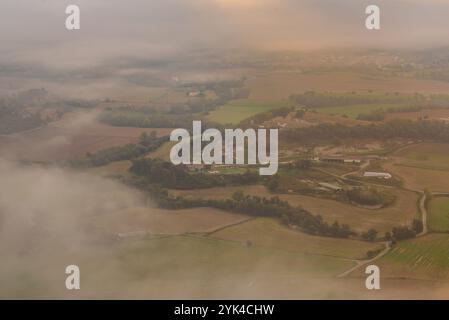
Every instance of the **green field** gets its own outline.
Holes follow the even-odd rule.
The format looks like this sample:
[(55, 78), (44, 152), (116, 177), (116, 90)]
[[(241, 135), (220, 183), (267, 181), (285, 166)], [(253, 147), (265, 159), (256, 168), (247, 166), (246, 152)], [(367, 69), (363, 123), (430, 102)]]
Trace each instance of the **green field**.
[(330, 278), (353, 266), (353, 262), (326, 256), (302, 254), (278, 249), (253, 246), (249, 247), (244, 244), (233, 241), (226, 241), (208, 238), (182, 237), (169, 238), (152, 240), (128, 245), (123, 249), (119, 259), (122, 270), (135, 278), (135, 283), (141, 290), (132, 288), (134, 292), (145, 292), (145, 297), (163, 298), (184, 297), (204, 298), (241, 297), (270, 297), (275, 298), (283, 295), (292, 297), (305, 289), (292, 284), (299, 279)]
[(422, 143), (406, 147), (395, 154), (402, 157), (401, 163), (426, 169), (435, 170), (449, 170), (449, 145), (440, 143)]
[(396, 107), (398, 107), (401, 105), (393, 104), (366, 104), (362, 105), (355, 105), (336, 107), (327, 107), (314, 109), (318, 112), (334, 115), (338, 115), (345, 116), (355, 119), (361, 114), (368, 114), (374, 111), (381, 109), (385, 110)]
[(434, 192), (449, 192), (449, 144), (437, 143), (421, 143), (408, 146), (399, 150), (394, 153), (395, 161), (384, 165), (386, 170), (400, 177), (404, 182), (405, 187), (416, 190), (422, 190), (426, 188)]
[(399, 242), (388, 254), (379, 260), (379, 265), (385, 276), (391, 276), (403, 278), (427, 278), (438, 279), (447, 278), (449, 271), (449, 235), (445, 234), (430, 234), (426, 236)]
[(429, 227), (432, 231), (443, 232), (449, 231), (449, 198), (445, 197), (437, 197), (431, 201), (430, 206), (428, 222), (429, 223)]
[(160, 159), (168, 161), (170, 160), (170, 153), (172, 148), (176, 143), (177, 142), (173, 142), (169, 141), (170, 142), (166, 142), (159, 147), (159, 148), (154, 151), (150, 152), (147, 156), (149, 158), (156, 159)]
[[(156, 278), (165, 275), (174, 277), (187, 275), (196, 272), (212, 276), (239, 274), (243, 272), (250, 272), (256, 268), (272, 268), (272, 271), (280, 271), (296, 275), (300, 270), (305, 273), (319, 275), (331, 275), (335, 272), (352, 264), (347, 262), (329, 257), (315, 256), (311, 257), (299, 254), (292, 254), (281, 247), (275, 248), (265, 248), (256, 246), (248, 247), (244, 244), (232, 241), (222, 241), (210, 238), (181, 236), (154, 240), (127, 245), (120, 255), (120, 260), (129, 261), (128, 268), (136, 270), (138, 274), (153, 274)], [(291, 268), (292, 265), (300, 266), (303, 268)]]
[(275, 249), (288, 252), (295, 252), (303, 254), (330, 256), (339, 257), (349, 259), (365, 259), (368, 251), (382, 250), (384, 244), (367, 242), (349, 239), (339, 239), (324, 237), (310, 235), (290, 229), (284, 226), (278, 220), (267, 218), (258, 218), (219, 231), (210, 235), (215, 238), (243, 242), (250, 241), (253, 245), (271, 249)]
[(208, 117), (209, 120), (223, 124), (237, 124), (241, 122), (241, 121), (259, 113), (287, 106), (288, 102), (286, 101), (265, 101), (243, 100), (234, 100), (225, 105), (218, 108), (210, 113)]
[[(281, 199), (288, 202), (293, 206), (300, 206), (312, 213), (321, 215), (325, 221), (331, 224), (337, 221), (341, 224), (348, 224), (353, 230), (361, 232), (373, 228), (377, 230), (382, 235), (385, 231), (390, 231), (393, 227), (407, 224), (417, 217), (417, 207), (418, 195), (412, 192), (403, 190), (396, 190), (393, 192), (397, 199), (393, 205), (377, 210), (359, 207), (343, 202), (298, 194), (275, 194)], [(242, 191), (246, 194), (269, 198), (274, 196), (263, 185), (250, 185), (246, 186), (218, 187), (213, 188), (193, 190), (170, 190), (169, 193), (174, 196), (179, 196), (191, 199), (229, 199), (235, 191)]]
[(88, 173), (93, 174), (99, 175), (103, 177), (120, 176), (124, 176), (129, 175), (129, 169), (132, 163), (128, 160), (124, 160), (122, 161), (117, 161), (101, 166), (84, 169), (84, 171)]
[(258, 169), (256, 168), (244, 167), (222, 167), (216, 166), (214, 167), (213, 167), (212, 171), (217, 171), (221, 174), (243, 174), (247, 172), (247, 171), (254, 172), (259, 172), (257, 171)]
[[(205, 237), (181, 236), (115, 243), (110, 245), (86, 248), (68, 253), (61, 246), (61, 254), (56, 254), (55, 250), (43, 250), (36, 254), (17, 256), (9, 258), (0, 267), (0, 298), (50, 298), (54, 297), (75, 298), (128, 298), (163, 299), (261, 297), (277, 298), (282, 295), (292, 298), (297, 293), (303, 291), (303, 295), (310, 295), (308, 291), (294, 283), (302, 279), (332, 277), (353, 266), (353, 262), (331, 257), (310, 255), (254, 246), (249, 247), (239, 242), (219, 240)], [(64, 271), (65, 265), (75, 260), (82, 271), (82, 290), (69, 291), (64, 288), (65, 275)]]

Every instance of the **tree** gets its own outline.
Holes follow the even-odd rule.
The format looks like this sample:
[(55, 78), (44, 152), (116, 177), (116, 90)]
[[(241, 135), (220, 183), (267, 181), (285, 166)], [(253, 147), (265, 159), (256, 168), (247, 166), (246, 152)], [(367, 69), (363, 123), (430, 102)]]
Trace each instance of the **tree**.
[(303, 119), (306, 113), (306, 109), (302, 108), (298, 110), (297, 110), (295, 114), (295, 118), (299, 119)]
[(267, 187), (269, 190), (269, 191), (273, 192), (277, 190), (279, 186), (279, 183), (277, 179), (275, 178), (271, 179), (268, 183)]
[(147, 147), (149, 146), (156, 141), (157, 137), (157, 133), (154, 131), (153, 131), (149, 134), (146, 132), (144, 132), (140, 135), (139, 140), (139, 144), (140, 144)]
[(305, 170), (310, 168), (312, 164), (311, 160), (307, 159), (300, 159), (295, 162), (295, 167), (298, 169)]
[(369, 230), (361, 235), (363, 239), (369, 241), (373, 242), (375, 241), (377, 237), (378, 231), (374, 229), (369, 229)]
[(233, 193), (232, 198), (233, 200), (239, 202), (243, 200), (245, 196), (244, 195), (243, 191), (239, 190)]
[(423, 230), (423, 224), (421, 220), (415, 219), (414, 219), (412, 223), (412, 230), (417, 234), (421, 233)]
[(416, 236), (416, 232), (413, 230), (405, 226), (401, 226), (399, 227), (394, 227), (392, 231), (392, 239), (395, 241), (403, 240), (412, 238)]

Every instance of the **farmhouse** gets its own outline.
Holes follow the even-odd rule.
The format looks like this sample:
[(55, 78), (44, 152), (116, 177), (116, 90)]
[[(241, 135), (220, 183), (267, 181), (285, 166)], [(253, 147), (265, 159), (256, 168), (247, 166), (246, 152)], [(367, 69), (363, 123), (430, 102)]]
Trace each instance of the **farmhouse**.
[(320, 185), (320, 186), (324, 188), (332, 191), (339, 192), (343, 190), (342, 187), (339, 186), (334, 184), (323, 182), (322, 182), (318, 184)]
[(191, 97), (197, 97), (201, 95), (201, 92), (199, 91), (190, 91), (189, 93), (188, 91), (188, 96)]
[(353, 164), (357, 164), (361, 163), (361, 160), (359, 159), (348, 158), (336, 157), (327, 157), (323, 158), (319, 158), (320, 161), (330, 163), (338, 163)]
[(212, 166), (211, 165), (203, 164), (188, 164), (186, 165), (188, 169), (188, 170), (192, 171), (197, 172), (204, 170), (208, 170), (212, 168)]
[[(224, 163), (228, 165), (238, 164), (239, 165), (256, 165), (258, 159), (259, 165), (269, 165), (266, 167), (259, 167), (259, 175), (272, 175), (276, 173), (278, 169), (278, 129), (269, 129), (269, 143), (267, 143), (267, 129), (258, 129), (257, 132), (253, 129), (248, 129), (244, 131), (241, 129), (224, 129), (224, 140), (221, 132), (216, 129), (210, 128), (202, 132), (201, 127), (201, 121), (193, 121), (192, 138), (189, 131), (180, 128), (173, 130), (170, 136), (170, 141), (179, 142), (173, 146), (170, 152), (170, 159), (173, 164), (177, 165), (181, 164), (190, 165), (220, 165)], [(210, 142), (203, 147), (202, 142)], [(269, 152), (266, 151), (268, 146)]]
[(187, 165), (186, 165), (189, 171), (200, 171), (204, 169), (204, 165), (202, 164), (189, 164)]
[(361, 162), (361, 160), (359, 159), (344, 159), (344, 163), (355, 164), (360, 164)]
[(392, 177), (393, 176), (389, 173), (379, 172), (365, 172), (363, 176), (366, 177), (374, 177), (387, 179), (391, 179)]

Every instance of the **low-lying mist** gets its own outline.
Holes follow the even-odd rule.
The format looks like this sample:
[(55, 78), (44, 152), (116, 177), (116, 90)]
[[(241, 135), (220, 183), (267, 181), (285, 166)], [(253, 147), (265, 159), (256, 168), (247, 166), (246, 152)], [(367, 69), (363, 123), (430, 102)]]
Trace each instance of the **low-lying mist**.
[[(136, 191), (110, 180), (57, 168), (46, 168), (34, 165), (30, 166), (19, 165), (0, 159), (0, 259), (1, 263), (0, 270), (0, 296), (14, 297), (16, 289), (22, 286), (27, 278), (32, 278), (36, 281), (40, 281), (48, 276), (42, 277), (43, 269), (53, 269), (60, 266), (60, 273), (64, 277), (64, 266), (77, 262), (70, 259), (71, 253), (86, 253), (96, 251), (97, 239), (82, 222), (90, 216), (107, 214), (128, 207), (139, 206), (143, 204), (143, 196)], [(27, 291), (16, 294), (28, 297)], [(27, 275), (25, 281), (22, 275)], [(62, 288), (65, 282), (60, 282)], [(44, 291), (39, 294), (48, 294)], [(6, 288), (12, 289), (5, 292)]]
[[(137, 191), (112, 180), (66, 169), (33, 165), (22, 165), (0, 159), (0, 298), (141, 298), (164, 299), (209, 298), (246, 299), (250, 298), (281, 299), (317, 298), (326, 299), (355, 298), (391, 298), (446, 297), (447, 291), (440, 288), (435, 292), (433, 285), (384, 279), (383, 286), (387, 289), (379, 292), (370, 292), (364, 289), (364, 277), (340, 279), (309, 276), (296, 267), (286, 265), (280, 266), (275, 255), (271, 256), (269, 250), (250, 263), (234, 258), (245, 251), (251, 256), (252, 249), (232, 242), (216, 247), (217, 240), (206, 237), (184, 236), (164, 237), (147, 241), (138, 239), (121, 241), (98, 234), (86, 223), (90, 217), (110, 214), (128, 208), (145, 206), (145, 197)], [(65, 267), (72, 264), (79, 265), (81, 272), (81, 290), (70, 291), (65, 288)], [(224, 253), (215, 248), (225, 248)], [(152, 209), (148, 207), (148, 214), (152, 214)], [(417, 286), (424, 290), (416, 291)]]
[(61, 169), (17, 165), (0, 160), (0, 175), (2, 179), (0, 186), (0, 211), (1, 215), (0, 236), (0, 249), (9, 251), (22, 250), (26, 248), (30, 249), (30, 245), (38, 247), (42, 241), (56, 241), (60, 244), (71, 246), (79, 245), (83, 233), (80, 229), (80, 221), (87, 216), (105, 214), (127, 207), (139, 205), (141, 201), (138, 193), (110, 180), (88, 175), (68, 172)]
[[(289, 280), (283, 274), (272, 274), (271, 269), (276, 263), (271, 256), (262, 256), (249, 265), (243, 264), (243, 269), (238, 267), (240, 261), (232, 261), (234, 251), (227, 247), (226, 252), (210, 252), (215, 240), (175, 237), (167, 239), (143, 241), (136, 239), (123, 242), (97, 233), (88, 225), (89, 217), (111, 214), (126, 208), (145, 206), (145, 198), (137, 191), (114, 181), (67, 169), (34, 165), (22, 165), (4, 160), (0, 160), (0, 242), (0, 298), (191, 298), (246, 298), (307, 297), (311, 295), (322, 295), (321, 290), (326, 287), (322, 280), (310, 280), (305, 277), (294, 277)], [(65, 287), (65, 267), (72, 264), (79, 265), (81, 272), (81, 291), (68, 291)], [(224, 266), (216, 263), (209, 259), (223, 260)], [(236, 246), (234, 250), (241, 252), (245, 247)], [(188, 266), (193, 265), (200, 269), (193, 269)], [(205, 259), (198, 264), (196, 259)], [(153, 210), (148, 207), (148, 215)], [(233, 270), (228, 270), (230, 264)]]

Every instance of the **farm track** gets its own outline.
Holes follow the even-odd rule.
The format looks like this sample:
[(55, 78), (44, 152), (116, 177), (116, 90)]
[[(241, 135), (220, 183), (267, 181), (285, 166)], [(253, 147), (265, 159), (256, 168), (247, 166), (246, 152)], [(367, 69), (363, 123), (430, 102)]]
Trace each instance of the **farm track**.
[(417, 237), (420, 237), (425, 235), (428, 233), (428, 229), (427, 218), (428, 214), (426, 206), (427, 200), (427, 196), (425, 192), (422, 192), (422, 196), (419, 201), (419, 209), (421, 213), (423, 229), (422, 232), (417, 235)]
[[(423, 191), (419, 190), (415, 190), (407, 188), (402, 188), (405, 190), (421, 194), (418, 207), (421, 214), (423, 228), (422, 232), (416, 235), (416, 237), (422, 237), (429, 233), (428, 228), (428, 224), (427, 220), (428, 216), (427, 203), (427, 194)], [(385, 249), (381, 252), (375, 257), (371, 259), (367, 260), (353, 260), (357, 264), (348, 270), (339, 275), (338, 277), (344, 277), (348, 275), (359, 268), (367, 264), (375, 261), (387, 254), (392, 248), (390, 242), (385, 242)], [(352, 174), (361, 172), (365, 168), (369, 165), (369, 161), (365, 166), (361, 166), (359, 170), (342, 175), (339, 177), (346, 180), (345, 176)], [(433, 192), (431, 196), (449, 196), (449, 193), (445, 192)], [(408, 145), (404, 147), (397, 150), (397, 151), (403, 149), (410, 147), (412, 145)], [(365, 184), (373, 185), (369, 183), (365, 183)]]
[[(418, 207), (421, 214), (423, 228), (422, 232), (417, 235), (417, 237), (421, 237), (426, 235), (429, 231), (428, 230), (428, 224), (427, 220), (428, 216), (427, 203), (428, 200), (425, 191), (408, 188), (404, 187), (403, 189), (409, 191), (411, 191), (416, 193), (421, 194), (421, 198), (420, 198)], [(434, 196), (449, 196), (449, 192), (432, 192), (431, 195)], [(417, 144), (409, 144), (397, 150), (395, 152), (406, 149), (412, 146), (414, 146)], [(393, 157), (393, 165), (397, 164), (397, 159)]]
[[(353, 272), (364, 266), (374, 262), (381, 258), (390, 252), (392, 246), (390, 241), (384, 241), (384, 248), (374, 257), (367, 259), (350, 259), (339, 257), (334, 257), (342, 260), (354, 262), (356, 264), (336, 277), (341, 278), (346, 277)], [(370, 165), (370, 161), (368, 160), (361, 165), (358, 169), (341, 175), (335, 174), (319, 168), (317, 170), (342, 181), (350, 181), (360, 184), (379, 187), (389, 189), (394, 189), (394, 187), (361, 181), (354, 179), (348, 178), (348, 176), (359, 173), (366, 169)], [(256, 218), (251, 218), (249, 219), (217, 227), (216, 229), (200, 233), (194, 233), (166, 234), (150, 235), (156, 238), (178, 236), (203, 237), (207, 238), (211, 235), (217, 232), (249, 221)], [(428, 232), (428, 224), (427, 222), (428, 214), (426, 206), (428, 200), (425, 192), (418, 190), (414, 190), (407, 188), (401, 188), (407, 191), (415, 192), (421, 195), (419, 199), (418, 206), (422, 219), (423, 229), (421, 233), (416, 236), (419, 237), (425, 236)], [(438, 192), (431, 195), (440, 196), (449, 196), (449, 193)], [(290, 164), (292, 161), (283, 161), (279, 164)]]
[[(423, 195), (421, 199), (419, 204), (421, 213), (422, 214), (423, 230), (420, 234), (417, 235), (417, 237), (425, 236), (428, 232), (428, 225), (427, 220), (428, 212), (426, 204), (427, 204), (427, 196), (423, 191)], [(441, 192), (434, 192), (433, 191), (432, 196), (449, 196), (449, 193)]]
[(359, 173), (365, 169), (370, 165), (371, 161), (371, 160), (368, 159), (366, 162), (361, 165), (359, 169), (345, 174), (341, 175), (341, 178), (345, 178), (350, 175)]
[(316, 170), (328, 175), (329, 175), (339, 180), (352, 182), (355, 183), (359, 184), (363, 184), (376, 187), (388, 189), (394, 189), (394, 187), (385, 185), (377, 184), (369, 182), (366, 182), (354, 179), (348, 178), (346, 178), (346, 176), (352, 174), (357, 173), (363, 170), (362, 166), (359, 170), (352, 172), (347, 173), (343, 175), (338, 175), (319, 168), (316, 168)]
[(336, 277), (341, 278), (345, 277), (354, 271), (363, 266), (375, 261), (376, 260), (387, 254), (391, 249), (391, 244), (389, 241), (385, 241), (387, 242), (384, 242), (385, 247), (379, 254), (374, 257), (370, 259), (362, 260), (353, 260), (356, 264), (355, 266), (338, 275), (339, 276)]
[[(362, 260), (353, 260), (356, 264), (355, 266), (349, 269), (337, 276), (338, 278), (342, 278), (347, 276), (354, 271), (362, 267), (379, 259), (388, 253), (392, 248), (391, 242), (389, 241), (384, 242), (385, 248), (374, 257), (370, 259)], [(375, 186), (392, 189), (393, 187), (364, 182), (351, 179), (345, 177), (350, 175), (359, 173), (361, 172), (370, 165), (370, 160), (369, 160), (361, 166), (358, 170), (344, 174), (340, 176), (332, 174), (323, 170), (321, 170), (325, 173), (327, 173), (340, 178), (340, 179), (350, 181), (356, 181), (363, 184), (368, 185)], [(422, 192), (423, 195), (420, 200), (420, 209), (423, 221), (423, 232), (417, 236), (421, 236), (427, 234), (427, 221), (426, 198), (426, 193)]]
[(151, 237), (152, 239), (156, 239), (170, 237), (185, 236), (198, 235), (205, 236), (209, 236), (212, 234), (228, 228), (242, 224), (255, 219), (257, 219), (253, 217), (238, 221), (219, 226), (211, 230), (203, 232), (191, 232), (169, 233), (151, 233), (144, 230), (122, 233), (118, 233), (117, 235), (119, 239), (127, 239), (147, 237)]

